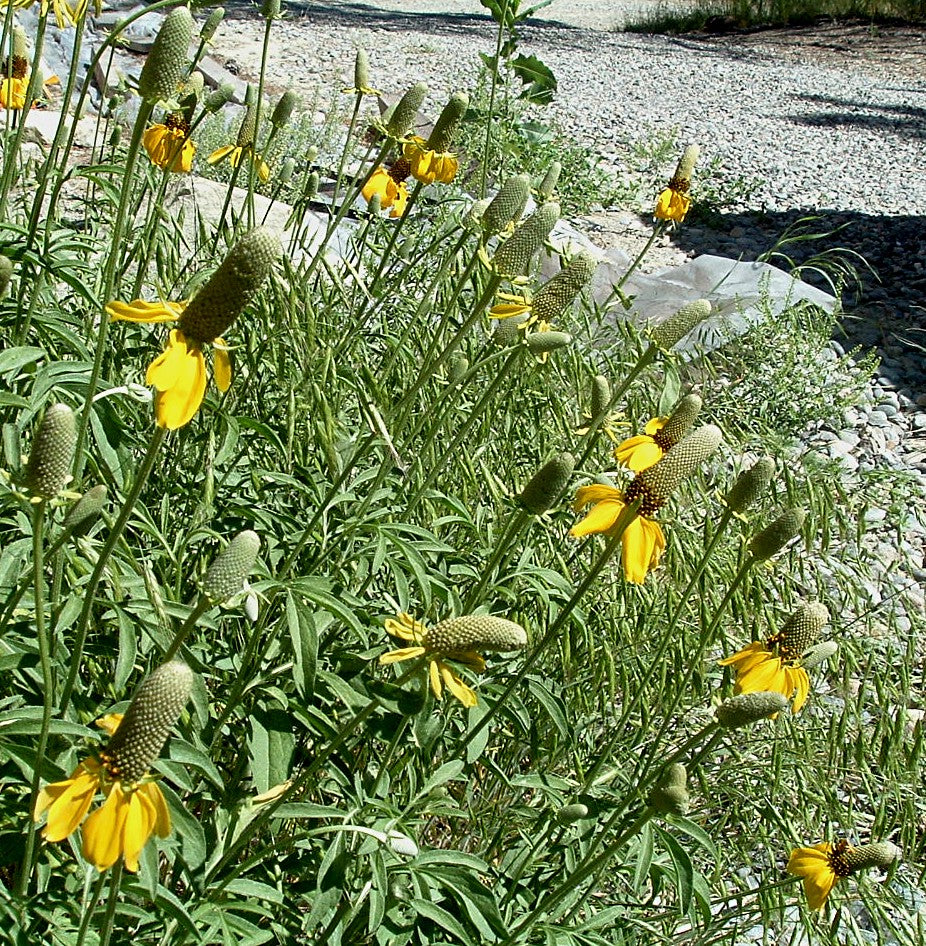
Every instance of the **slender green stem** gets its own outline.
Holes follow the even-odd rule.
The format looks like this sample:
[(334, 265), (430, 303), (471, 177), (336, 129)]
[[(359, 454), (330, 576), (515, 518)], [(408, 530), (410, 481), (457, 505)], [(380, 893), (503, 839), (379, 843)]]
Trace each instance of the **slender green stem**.
[(83, 590), (84, 600), (74, 634), (74, 641), (71, 652), (71, 662), (60, 700), (60, 714), (65, 715), (80, 668), (96, 592), (108, 562), (133, 512), (136, 503), (153, 468), (154, 462), (167, 434), (166, 428), (157, 427), (153, 435), (132, 486), (110, 531), (86, 586)]
[[(241, 160), (234, 166), (225, 197), (222, 209), (218, 218), (212, 244), (211, 252), (215, 254), (225, 223), (225, 218), (232, 200), (237, 181), (241, 168)], [(253, 167), (253, 160), (251, 164)]]
[(492, 556), (482, 568), (480, 579), (467, 595), (462, 606), (462, 611), (465, 615), (478, 603), (483, 592), (488, 585), (495, 571), (505, 558), (515, 540), (528, 528), (533, 521), (533, 515), (523, 508), (518, 508), (511, 513), (502, 534), (496, 541)]
[(494, 120), (494, 114), (496, 95), (500, 77), (500, 61), (506, 22), (510, 0), (504, 0), (498, 22), (495, 53), (493, 65), (488, 111), (486, 119), (486, 131), (483, 158), (480, 169), (480, 178), (479, 195), (480, 199), (485, 197), (487, 186), (487, 170), (489, 165), (492, 140), (492, 124)]
[(647, 242), (634, 260), (615, 285), (614, 290), (619, 291), (633, 273), (638, 267), (659, 236), (664, 232), (665, 226), (665, 221), (660, 221), (654, 226), (653, 231)]
[(362, 103), (364, 94), (361, 90), (356, 90), (354, 105), (345, 140), (345, 143), (340, 155), (339, 163), (332, 195), (332, 204), (336, 203), (343, 180), (344, 170), (351, 143)]
[(162, 662), (166, 663), (172, 660), (200, 618), (211, 606), (209, 600), (201, 595), (195, 606), (174, 637), (168, 648), (163, 655)]
[(82, 915), (75, 946), (83, 946), (94, 912), (94, 907), (99, 901), (106, 878), (106, 874), (101, 872), (94, 885), (93, 890), (88, 902), (84, 902)]
[(636, 518), (640, 504), (638, 500), (625, 507), (608, 533), (608, 540), (602, 553), (582, 580), (569, 600), (564, 606), (539, 642), (532, 649), (499, 697), (477, 723), (460, 741), (459, 749), (464, 748), (488, 725), (537, 661), (544, 650), (557, 636), (570, 615), (621, 545), (623, 534), (632, 521)]
[(121, 856), (112, 869), (110, 877), (110, 893), (100, 933), (99, 946), (109, 946), (113, 928), (116, 910), (119, 898), (119, 893), (123, 871), (123, 860)]
[(25, 896), (31, 878), (35, 856), (36, 822), (31, 816), (38, 798), (42, 771), (46, 753), (54, 698), (54, 680), (45, 620), (44, 583), (44, 519), (46, 504), (44, 500), (33, 507), (33, 568), (35, 625), (43, 687), (42, 700), (42, 718), (31, 783), (28, 825), (24, 851), (16, 886), (18, 896)]
[[(119, 261), (123, 233), (132, 202), (133, 174), (143, 134), (153, 105), (143, 99), (134, 125), (121, 185), (119, 203), (112, 225), (112, 234), (109, 253), (103, 271), (100, 296), (103, 304), (112, 298)], [(87, 387), (84, 406), (79, 419), (74, 464), (74, 480), (78, 483), (85, 463), (84, 446), (87, 437), (93, 403), (102, 369), (110, 320), (104, 313), (100, 321), (96, 342), (94, 361)]]

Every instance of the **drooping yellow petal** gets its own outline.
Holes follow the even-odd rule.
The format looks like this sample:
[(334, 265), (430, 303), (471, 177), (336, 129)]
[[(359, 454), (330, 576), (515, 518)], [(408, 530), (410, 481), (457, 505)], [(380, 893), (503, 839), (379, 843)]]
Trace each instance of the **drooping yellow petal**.
[(148, 782), (138, 789), (139, 793), (145, 792), (155, 811), (155, 820), (153, 830), (160, 838), (166, 838), (171, 832), (171, 817), (164, 796), (157, 782)]
[(101, 872), (110, 868), (118, 859), (122, 852), (122, 848), (125, 823), (129, 808), (128, 801), (120, 783), (116, 781), (113, 785), (106, 802), (89, 816), (84, 824), (83, 835), (83, 856)]
[(121, 723), (124, 714), (118, 713), (110, 713), (98, 718), (95, 722), (95, 725), (106, 732), (111, 736), (115, 733)]
[(184, 426), (191, 420), (201, 405), (204, 398), (207, 378), (204, 355), (198, 345), (189, 343), (179, 330), (171, 330), (168, 350), (149, 367), (147, 379), (159, 392), (156, 402), (156, 413), (158, 425), (171, 430)]
[(167, 390), (176, 384), (184, 369), (184, 361), (188, 355), (188, 346), (185, 338), (179, 330), (172, 330), (169, 335), (167, 349), (150, 364), (146, 373), (146, 383), (153, 386), (159, 391)]
[(127, 799), (127, 810), (121, 843), (126, 869), (132, 872), (137, 872), (139, 868), (138, 858), (141, 851), (150, 838), (157, 820), (157, 810), (147, 794), (139, 790), (128, 793)]
[(660, 430), (664, 428), (668, 420), (668, 416), (660, 416), (649, 420), (645, 427), (645, 434), (651, 437), (655, 435)]
[(87, 759), (76, 768), (69, 779), (47, 785), (39, 793), (33, 814), (34, 820), (39, 820), (44, 812), (48, 810), (48, 820), (42, 836), (50, 842), (59, 842), (74, 832), (84, 819), (100, 786), (99, 765), (93, 760)]
[(614, 526), (626, 506), (623, 500), (603, 500), (596, 503), (586, 517), (576, 524), (569, 530), (569, 534), (574, 537), (581, 537), (591, 534), (606, 533)]
[(424, 646), (415, 646), (394, 650), (381, 655), (379, 659), (379, 663), (385, 665), (400, 662), (420, 656), (426, 652)]
[(402, 217), (405, 213), (409, 196), (407, 188), (404, 182), (401, 182), (397, 185), (395, 198), (390, 210), (390, 217), (395, 218)]
[(830, 862), (829, 857), (833, 847), (828, 841), (811, 847), (795, 848), (791, 853), (787, 867), (788, 872), (803, 879), (803, 884), (809, 907), (814, 910), (820, 909), (824, 905), (838, 878)]
[(438, 662), (440, 675), (449, 692), (465, 706), (470, 707), (476, 706), (478, 701), (475, 692), (460, 679), (452, 670), (449, 666), (442, 662)]
[(179, 318), (186, 306), (188, 301), (172, 302), (153, 302), (137, 299), (127, 303), (115, 300), (105, 305), (105, 310), (113, 321), (123, 320), (139, 323), (159, 323), (173, 321)]
[(514, 302), (500, 303), (492, 307), (489, 314), (491, 318), (504, 319), (519, 316), (530, 313), (532, 308), (531, 304), (526, 302), (518, 303)]
[(423, 641), (427, 632), (426, 626), (422, 623), (415, 620), (408, 613), (402, 612), (395, 619), (389, 618), (384, 621), (386, 630), (390, 635), (403, 640), (419, 643)]
[(810, 689), (810, 681), (807, 672), (801, 667), (789, 668), (790, 680), (790, 684), (793, 688), (794, 696), (792, 707), (792, 714), (798, 713), (809, 697)]
[(475, 651), (467, 651), (465, 652), (455, 652), (449, 655), (453, 660), (463, 664), (473, 670), (480, 673), (484, 672), (486, 666), (484, 658)]
[(651, 436), (639, 435), (623, 441), (614, 451), (615, 457), (619, 463), (634, 472), (640, 472), (647, 469), (660, 461), (664, 455), (664, 449), (653, 440)]
[(265, 184), (270, 179), (270, 169), (266, 162), (262, 160), (259, 156), (255, 156), (254, 161), (256, 166), (259, 179)]
[(232, 367), (230, 354), (226, 342), (220, 337), (216, 337), (213, 342), (214, 364), (214, 380), (217, 388), (223, 393), (229, 389), (232, 379)]
[(235, 145), (228, 145), (215, 150), (206, 159), (208, 164), (212, 165), (217, 163), (229, 155), (233, 155), (231, 160), (234, 166), (238, 162), (233, 154), (236, 150), (240, 153), (241, 149), (237, 149)]
[(442, 701), (442, 687), (440, 675), (440, 664), (435, 658), (429, 662), (429, 676), (431, 689), (437, 699)]
[(770, 654), (767, 659), (750, 668), (747, 672), (739, 673), (735, 689), (739, 693), (746, 693), (767, 691), (776, 692), (790, 699), (793, 688), (789, 688), (787, 674), (784, 669), (779, 658)]
[(669, 220), (680, 224), (685, 218), (690, 207), (691, 199), (685, 194), (671, 188), (666, 188), (659, 195), (654, 212), (654, 216), (659, 219)]
[(624, 495), (622, 491), (613, 486), (602, 484), (591, 484), (578, 488), (573, 505), (574, 512), (578, 512), (586, 505), (605, 501), (624, 502)]
[(632, 583), (643, 584), (648, 572), (658, 566), (661, 556), (665, 549), (665, 539), (660, 526), (654, 521), (642, 516), (637, 516), (628, 526), (623, 534), (622, 545), (622, 560), (626, 579)]
[(738, 674), (745, 671), (768, 658), (770, 653), (763, 642), (757, 640), (744, 649), (731, 656), (718, 661), (718, 665), (725, 666), (733, 665)]
[(362, 195), (368, 204), (376, 194), (380, 197), (381, 205), (384, 209), (390, 207), (394, 201), (397, 193), (397, 189), (395, 183), (384, 168), (379, 167), (372, 174), (362, 190)]

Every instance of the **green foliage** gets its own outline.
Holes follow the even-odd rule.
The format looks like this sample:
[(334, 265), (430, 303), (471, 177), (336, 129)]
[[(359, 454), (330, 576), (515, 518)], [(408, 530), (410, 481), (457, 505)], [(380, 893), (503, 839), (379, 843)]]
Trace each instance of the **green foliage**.
[[(235, 364), (227, 391), (215, 385), (216, 350), (183, 353), (213, 376), (189, 422), (167, 433), (146, 381), (177, 325), (111, 321), (103, 307), (117, 299), (177, 303), (195, 294), (255, 222), (247, 199), (238, 218), (183, 220), (168, 195), (171, 178), (136, 147), (148, 115), (114, 147), (106, 126), (65, 215), (60, 201), (71, 171), (54, 150), (14, 187), (12, 171), (0, 180), (0, 251), (13, 262), (11, 289), (0, 301), (0, 424), (4, 472), (0, 495), (0, 913), (10, 942), (182, 944), (580, 944), (732, 941), (747, 923), (793, 935), (803, 922), (824, 942), (842, 942), (842, 932), (797, 915), (781, 869), (790, 847), (837, 835), (896, 840), (913, 859), (922, 855), (923, 722), (913, 720), (922, 656), (915, 596), (898, 587), (871, 608), (865, 502), (887, 503), (901, 530), (917, 507), (894, 475), (849, 490), (834, 469), (797, 460), (784, 438), (855, 399), (864, 377), (846, 358), (826, 365), (826, 379), (845, 379), (835, 398), (810, 375), (834, 325), (819, 313), (799, 308), (728, 349), (701, 385), (707, 414), (724, 425), (728, 444), (654, 513), (667, 538), (666, 555), (639, 586), (628, 581), (618, 555), (621, 535), (573, 539), (572, 491), (615, 467), (611, 439), (639, 433), (660, 406), (673, 408), (683, 367), (626, 325), (607, 354), (583, 345), (602, 312), (580, 298), (551, 327), (575, 341), (537, 359), (518, 330), (500, 346), (487, 313), (501, 290), (538, 294), (542, 281), (533, 270), (512, 286), (487, 266), (501, 240), (472, 223), (471, 202), (451, 186), (413, 187), (405, 217), (369, 214), (360, 192), (374, 168), (399, 156), (356, 120), (327, 181), (334, 224), (310, 246), (298, 207), (283, 258), (224, 336)], [(100, 874), (87, 862), (78, 822), (62, 841), (44, 841), (31, 815), (43, 787), (64, 782), (105, 743), (93, 720), (124, 710), (141, 680), (173, 656), (196, 672), (191, 697), (144, 784), (163, 793), (173, 826), (143, 845), (137, 874), (116, 865)], [(713, 709), (734, 687), (716, 658), (774, 634), (802, 597), (829, 601), (840, 650), (813, 674), (809, 707), (731, 734), (718, 731)], [(493, 615), (520, 624), (529, 639), (524, 652), (477, 654), (428, 650), (427, 637), (391, 640), (383, 621), (405, 611), (429, 628), (450, 617)], [(66, 491), (31, 502), (20, 487), (42, 410), (62, 402), (77, 415), (76, 457)], [(841, 880), (833, 897), (840, 907), (857, 898), (901, 943), (915, 941), (904, 899), (914, 895), (916, 872), (901, 864), (889, 882)], [(773, 490), (736, 518), (724, 502), (742, 449), (759, 444), (779, 457)], [(749, 558), (749, 540), (785, 506), (808, 509), (800, 536), (766, 566)], [(684, 762), (691, 804), (656, 813), (645, 801)], [(90, 806), (137, 795), (101, 757), (106, 777)], [(105, 485), (107, 500), (76, 530), (69, 523), (76, 501)], [(519, 153), (538, 179), (553, 146), (527, 138)], [(266, 159), (309, 145), (294, 122), (295, 137), (267, 143)], [(531, 477), (553, 455), (559, 460), (537, 503)], [(569, 198), (580, 161), (559, 147)], [(4, 172), (17, 163), (15, 132), (5, 133)], [(162, 399), (176, 386), (155, 369)], [(793, 393), (808, 399), (771, 413)]]

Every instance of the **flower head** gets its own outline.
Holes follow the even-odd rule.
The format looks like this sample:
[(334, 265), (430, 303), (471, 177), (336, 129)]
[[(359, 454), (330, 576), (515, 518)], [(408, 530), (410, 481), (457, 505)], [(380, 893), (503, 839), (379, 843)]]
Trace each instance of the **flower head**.
[(735, 690), (736, 694), (764, 691), (777, 692), (790, 701), (793, 696), (792, 713), (796, 714), (807, 700), (810, 689), (809, 676), (801, 664), (802, 653), (813, 643), (829, 619), (828, 609), (820, 603), (805, 603), (792, 615), (779, 632), (762, 641), (756, 641), (737, 653), (720, 661), (720, 666), (734, 666), (737, 676)]
[(643, 583), (648, 572), (657, 566), (666, 546), (665, 538), (659, 525), (652, 517), (668, 500), (680, 481), (694, 472), (719, 446), (721, 435), (718, 428), (708, 425), (691, 433), (658, 463), (637, 475), (625, 491), (609, 485), (595, 484), (579, 488), (574, 505), (576, 513), (589, 504), (593, 507), (583, 520), (572, 527), (569, 534), (575, 537), (601, 533), (612, 536), (626, 508), (639, 501), (636, 515), (624, 528), (622, 535), (622, 558), (626, 579), (634, 583)]
[(387, 619), (384, 626), (391, 635), (413, 645), (391, 651), (380, 657), (380, 664), (389, 664), (424, 656), (428, 663), (430, 685), (436, 699), (442, 699), (444, 686), (466, 707), (478, 705), (476, 695), (444, 660), (450, 659), (478, 672), (484, 672), (486, 662), (477, 651), (509, 651), (521, 649), (527, 644), (527, 635), (523, 628), (513, 622), (498, 617), (475, 615), (447, 619), (430, 628), (403, 612), (395, 619)]
[(138, 299), (128, 303), (113, 301), (105, 307), (112, 320), (157, 323), (178, 320), (177, 328), (170, 330), (167, 348), (148, 368), (146, 381), (157, 389), (156, 412), (158, 424), (169, 429), (178, 429), (190, 421), (201, 405), (205, 394), (207, 375), (203, 346), (212, 345), (214, 352), (214, 375), (216, 385), (222, 393), (230, 387), (232, 375), (228, 346), (221, 336), (259, 290), (281, 251), (279, 240), (264, 228), (258, 227), (246, 234), (232, 249), (207, 283), (191, 301), (153, 303)]
[(701, 409), (702, 401), (698, 395), (687, 395), (680, 402), (671, 416), (653, 418), (647, 423), (644, 434), (624, 440), (614, 451), (615, 457), (620, 464), (635, 472), (639, 472), (648, 468), (659, 462), (667, 452), (687, 434)]
[(152, 162), (157, 166), (165, 170), (176, 173), (190, 173), (196, 146), (189, 138), (189, 125), (180, 113), (170, 113), (162, 124), (154, 124), (145, 131), (142, 142)]
[[(82, 761), (68, 779), (47, 785), (38, 795), (34, 812), (35, 821), (48, 813), (43, 835), (50, 843), (64, 840), (83, 823), (83, 855), (102, 872), (124, 857), (126, 870), (137, 872), (139, 855), (153, 833), (165, 838), (171, 830), (170, 816), (161, 790), (148, 771), (155, 760), (189, 697), (193, 681), (192, 671), (183, 662), (175, 661), (158, 667), (141, 685), (124, 717), (112, 714), (98, 721), (112, 735), (104, 751)], [(99, 792), (106, 796), (105, 802), (87, 817), (91, 805)]]
[(409, 196), (405, 182), (409, 174), (410, 166), (408, 161), (403, 158), (396, 161), (389, 170), (382, 167), (377, 167), (361, 191), (369, 205), (375, 196), (379, 197), (381, 208), (390, 210), (390, 216), (394, 218), (402, 217), (405, 212)]
[(691, 199), (688, 195), (690, 188), (692, 171), (699, 154), (698, 146), (689, 146), (682, 155), (675, 172), (667, 186), (659, 195), (654, 212), (656, 218), (670, 221), (674, 223), (682, 223), (691, 206)]
[(456, 176), (458, 169), (458, 160), (452, 152), (437, 152), (428, 148), (427, 142), (419, 136), (413, 136), (405, 141), (403, 148), (403, 155), (410, 164), (410, 174), (418, 181), (425, 184), (441, 183), (448, 184), (452, 182)]
[(265, 183), (270, 179), (270, 168), (255, 150), (256, 121), (257, 117), (256, 106), (249, 101), (237, 135), (236, 142), (222, 147), (211, 153), (207, 159), (208, 165), (213, 165), (227, 158), (233, 168), (237, 168), (243, 159), (249, 160), (255, 168), (259, 179)]
[(887, 867), (899, 858), (900, 850), (890, 842), (874, 843), (853, 847), (845, 839), (834, 842), (823, 842), (810, 847), (800, 847), (792, 850), (787, 866), (787, 872), (802, 878), (809, 907), (814, 910), (822, 908), (837, 881), (868, 867)]

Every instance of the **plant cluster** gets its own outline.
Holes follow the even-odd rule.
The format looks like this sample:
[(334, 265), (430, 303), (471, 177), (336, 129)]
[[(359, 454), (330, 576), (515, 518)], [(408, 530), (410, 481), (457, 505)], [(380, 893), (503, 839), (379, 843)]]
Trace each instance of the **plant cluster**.
[[(824, 635), (832, 610), (811, 589), (819, 521), (783, 458), (742, 462), (696, 391), (660, 398), (679, 340), (711, 312), (698, 300), (603, 358), (580, 343), (596, 261), (579, 253), (543, 282), (536, 267), (560, 214), (555, 165), (540, 180), (521, 173), (499, 180), (493, 197), (475, 200), (460, 189), (455, 134), (467, 111), (467, 95), (454, 94), (427, 138), (410, 132), (428, 90), (414, 84), (386, 115), (371, 115), (371, 62), (358, 51), (344, 151), (335, 168), (275, 148), (299, 104), (289, 95), (272, 106), (253, 88), (236, 132), (205, 159), (231, 168), (219, 218), (175, 219), (172, 186), (198, 165), (196, 128), (226, 106), (225, 90), (205, 92), (189, 54), (215, 31), (221, 10), (198, 28), (187, 8), (172, 3), (138, 81), (138, 116), (124, 138), (109, 127), (91, 165), (70, 165), (77, 117), (67, 116), (44, 157), (26, 165), (22, 118), (39, 92), (38, 64), (47, 30), (73, 26), (79, 48), (87, 8), (62, 2), (43, 9), (21, 81), (6, 97), (0, 189), (3, 479), (0, 485), (0, 913), (8, 942), (87, 944), (421, 943), (578, 944), (733, 941), (745, 922), (780, 929), (800, 878), (808, 904), (788, 922), (826, 931), (817, 911), (835, 909), (849, 928), (887, 915), (897, 941), (915, 942), (897, 911), (900, 846), (915, 852), (922, 729), (902, 756), (873, 757), (905, 739), (904, 711), (871, 721), (860, 702), (837, 710), (821, 696), (848, 666), (870, 687), (897, 673), (896, 693), (910, 693), (911, 659), (862, 664)], [(285, 174), (301, 182), (284, 237), (261, 224), (255, 187)], [(697, 151), (689, 148), (656, 202), (657, 231), (684, 223)], [(0, 48), (27, 50), (8, 5)], [(74, 59), (64, 101), (87, 99)], [(98, 63), (142, 11), (127, 16), (95, 55)], [(265, 0), (266, 60), (280, 3)], [(82, 216), (80, 229), (64, 213), (72, 180)], [(890, 778), (871, 790), (879, 766)]]

